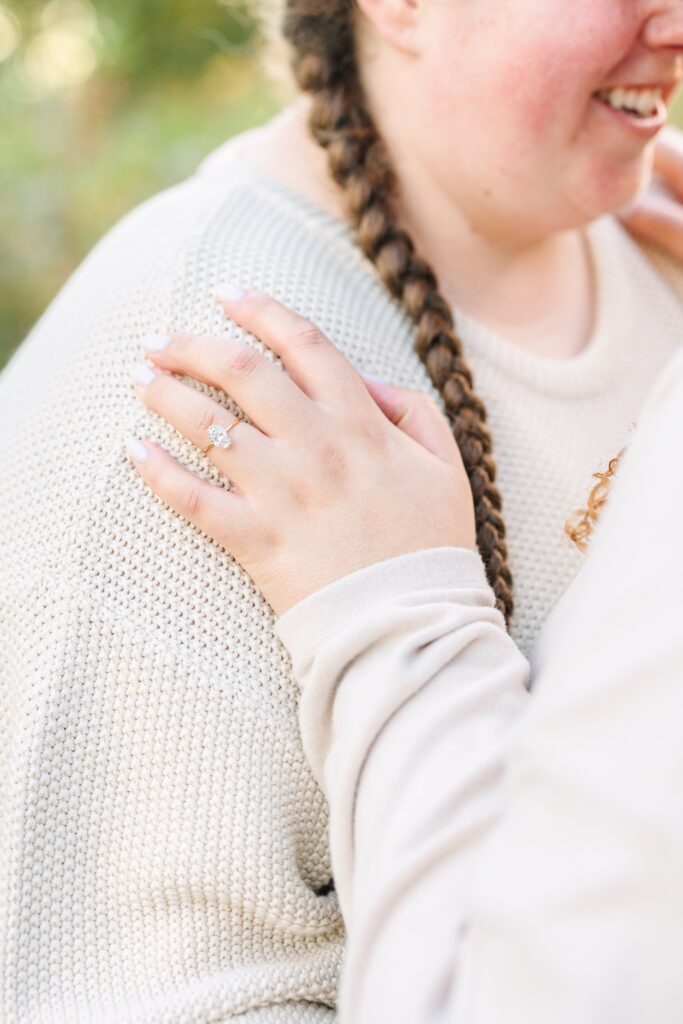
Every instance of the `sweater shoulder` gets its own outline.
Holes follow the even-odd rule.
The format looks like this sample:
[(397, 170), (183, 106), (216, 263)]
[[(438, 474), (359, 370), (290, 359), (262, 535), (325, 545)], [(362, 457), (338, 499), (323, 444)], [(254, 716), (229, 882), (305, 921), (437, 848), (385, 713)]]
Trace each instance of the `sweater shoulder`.
[(311, 318), (318, 317), (322, 328), (335, 326), (340, 284), (373, 312), (401, 319), (400, 311), (355, 243), (347, 226), (265, 177), (253, 173), (240, 157), (241, 141), (249, 131), (211, 153), (188, 179), (147, 199), (119, 220), (99, 241), (72, 274), (8, 364), (4, 376), (30, 361), (56, 356), (62, 344), (74, 354), (81, 336), (91, 345), (119, 347), (120, 340), (174, 330), (207, 333), (225, 326), (215, 304), (216, 288), (229, 280), (269, 293)]
[[(147, 334), (180, 331), (213, 336), (244, 333), (224, 315), (214, 298), (220, 285), (230, 280), (268, 293), (315, 321), (357, 367), (386, 376), (388, 363), (401, 386), (430, 387), (413, 351), (411, 325), (353, 242), (345, 226), (261, 179), (252, 180), (242, 164), (229, 160), (199, 171), (185, 182), (146, 201), (121, 220), (83, 261), (0, 376), (0, 469), (5, 485), (0, 499), (0, 579), (29, 577), (51, 572), (70, 579), (87, 565), (99, 564), (101, 554), (92, 543), (94, 519), (107, 522), (111, 512), (141, 498), (124, 449), (126, 436), (149, 436), (198, 473), (207, 468), (172, 427), (143, 407), (131, 386), (131, 366), (146, 357), (140, 340)], [(51, 512), (37, 537), (24, 529), (22, 507), (28, 504)], [(233, 414), (231, 398), (221, 393), (217, 398)]]

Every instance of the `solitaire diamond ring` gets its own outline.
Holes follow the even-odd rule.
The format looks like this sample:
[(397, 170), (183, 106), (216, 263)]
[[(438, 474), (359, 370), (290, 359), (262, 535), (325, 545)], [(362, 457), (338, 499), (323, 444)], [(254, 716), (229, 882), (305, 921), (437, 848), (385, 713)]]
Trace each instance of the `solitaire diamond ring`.
[(217, 424), (213, 424), (209, 427), (207, 432), (210, 443), (202, 450), (202, 454), (206, 454), (212, 446), (221, 449), (226, 449), (232, 446), (232, 442), (227, 433), (243, 418), (239, 416), (227, 427)]

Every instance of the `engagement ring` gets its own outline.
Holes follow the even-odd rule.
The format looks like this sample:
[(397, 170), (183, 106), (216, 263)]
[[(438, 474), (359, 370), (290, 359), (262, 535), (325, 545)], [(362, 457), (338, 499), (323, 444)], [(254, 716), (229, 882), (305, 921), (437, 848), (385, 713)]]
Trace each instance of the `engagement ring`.
[(238, 417), (227, 427), (218, 424), (214, 424), (209, 427), (207, 432), (210, 442), (207, 447), (202, 450), (202, 454), (206, 454), (212, 446), (221, 449), (226, 449), (232, 446), (232, 439), (229, 438), (228, 433), (237, 423), (241, 421), (242, 417)]

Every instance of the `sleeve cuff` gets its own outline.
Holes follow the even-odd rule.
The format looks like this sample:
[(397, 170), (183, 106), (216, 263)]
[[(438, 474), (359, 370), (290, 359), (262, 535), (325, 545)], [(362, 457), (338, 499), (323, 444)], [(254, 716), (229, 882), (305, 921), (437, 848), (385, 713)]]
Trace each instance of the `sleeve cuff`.
[(392, 557), (354, 571), (332, 582), (297, 602), (276, 620), (274, 631), (290, 653), (296, 652), (298, 658), (302, 658), (353, 619), (361, 618), (378, 606), (402, 595), (437, 590), (451, 591), (454, 596), (464, 596), (463, 591), (487, 592), (488, 604), (495, 606), (495, 596), (488, 582), (484, 564), (479, 552), (463, 547), (446, 546), (420, 550)]

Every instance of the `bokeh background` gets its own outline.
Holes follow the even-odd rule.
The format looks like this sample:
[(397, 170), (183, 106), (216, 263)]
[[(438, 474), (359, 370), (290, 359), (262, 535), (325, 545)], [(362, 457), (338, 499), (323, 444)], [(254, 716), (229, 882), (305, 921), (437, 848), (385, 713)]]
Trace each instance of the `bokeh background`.
[(263, 35), (252, 3), (235, 0), (0, 0), (0, 368), (83, 257), (109, 227), (141, 200), (189, 175), (206, 154), (236, 132), (269, 119), (286, 96), (263, 71)]
[[(150, 195), (190, 174), (207, 153), (237, 132), (268, 119), (286, 100), (287, 94), (264, 70), (264, 37), (258, 15), (271, 0), (0, 0), (0, 369), (88, 250), (125, 212)], [(673, 119), (683, 124), (683, 102), (678, 103)]]

